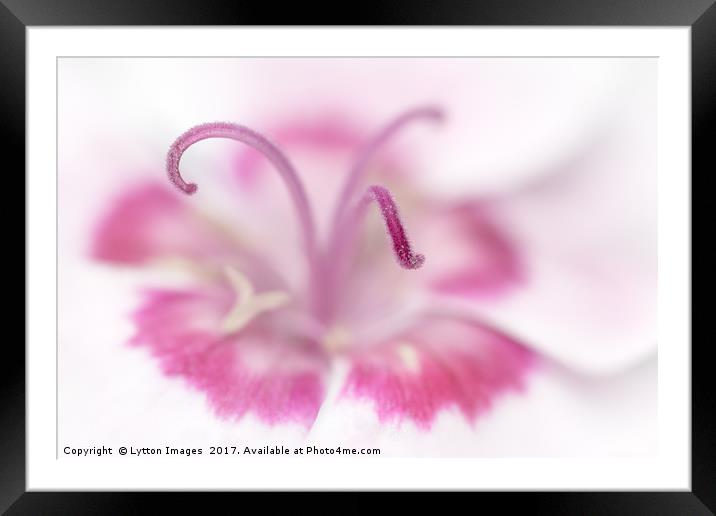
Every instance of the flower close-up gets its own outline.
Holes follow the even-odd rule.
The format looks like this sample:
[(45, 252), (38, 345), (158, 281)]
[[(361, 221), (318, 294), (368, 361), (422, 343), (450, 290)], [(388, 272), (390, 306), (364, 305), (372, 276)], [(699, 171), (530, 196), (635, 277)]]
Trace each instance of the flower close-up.
[[(61, 249), (60, 288), (66, 300), (61, 316), (62, 434), (88, 440), (89, 430), (79, 422), (85, 409), (109, 402), (115, 409), (89, 426), (107, 433), (151, 440), (162, 432), (183, 445), (228, 437), (251, 443), (298, 442), (380, 447), (387, 455), (634, 455), (654, 452), (656, 411), (654, 118), (651, 64), (570, 60), (566, 63), (476, 59), (332, 59), (196, 60), (179, 64), (157, 60), (157, 67), (125, 61), (70, 63), (61, 71), (60, 148)], [(162, 117), (157, 135), (147, 125)], [(111, 101), (134, 94), (131, 104)]]
[[(179, 170), (181, 157), (194, 143), (211, 138), (226, 138), (247, 144), (265, 156), (287, 186), (295, 213), (294, 219), (274, 222), (295, 226), (301, 235), (298, 249), (286, 242), (276, 249), (301, 261), (303, 275), (292, 287), (266, 256), (217, 230), (219, 223), (201, 220), (183, 198), (159, 185), (146, 185), (123, 196), (98, 230), (95, 256), (105, 260), (134, 263), (170, 256), (187, 261), (200, 280), (191, 290), (148, 290), (142, 307), (135, 314), (137, 344), (148, 346), (167, 374), (184, 376), (191, 385), (205, 392), (219, 415), (239, 417), (250, 410), (270, 424), (293, 419), (312, 426), (326, 395), (326, 386), (336, 357), (345, 357), (351, 365), (341, 395), (370, 399), (381, 419), (408, 419), (427, 428), (441, 409), (458, 408), (470, 421), (490, 406), (494, 397), (506, 389), (519, 389), (534, 355), (515, 340), (479, 320), (431, 307), (416, 308), (411, 315), (403, 310), (420, 291), (473, 289), (478, 293), (514, 279), (508, 270), (513, 259), (500, 233), (479, 215), (479, 206), (436, 206), (409, 191), (416, 210), (423, 211), (415, 230), (431, 231), (433, 209), (448, 226), (436, 249), (430, 275), (421, 270), (426, 257), (413, 250), (392, 192), (382, 185), (363, 186), (365, 170), (392, 134), (413, 121), (443, 119), (438, 108), (421, 108), (400, 115), (365, 145), (348, 173), (328, 225), (328, 238), (320, 243), (303, 181), (287, 157), (265, 137), (246, 127), (229, 123), (207, 123), (188, 130), (170, 147), (166, 166), (169, 179), (182, 194), (196, 194), (197, 184), (185, 182)], [(359, 238), (378, 240), (362, 232), (369, 210), (378, 210), (385, 228), (385, 243), (362, 253)], [(375, 255), (393, 253), (396, 264)], [(450, 260), (463, 259), (462, 268), (442, 257), (451, 253)]]

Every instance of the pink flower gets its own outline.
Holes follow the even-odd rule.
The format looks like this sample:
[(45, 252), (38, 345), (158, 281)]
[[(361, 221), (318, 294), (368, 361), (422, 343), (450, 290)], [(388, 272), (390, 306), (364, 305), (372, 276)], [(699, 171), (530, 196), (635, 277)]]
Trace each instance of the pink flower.
[[(521, 256), (508, 233), (494, 219), (494, 198), (448, 202), (423, 195), (406, 169), (404, 155), (389, 152), (391, 139), (413, 122), (441, 122), (443, 113), (434, 107), (411, 110), (391, 121), (372, 138), (365, 139), (345, 121), (330, 118), (308, 125), (290, 124), (275, 131), (280, 143), (290, 148), (308, 147), (314, 155), (348, 151), (357, 153), (350, 171), (327, 177), (312, 171), (302, 176), (279, 147), (252, 129), (228, 122), (198, 125), (181, 135), (168, 150), (166, 169), (174, 190), (158, 181), (139, 185), (122, 193), (97, 228), (93, 251), (95, 258), (117, 263), (144, 265), (170, 258), (189, 266), (193, 283), (183, 288), (149, 289), (133, 317), (137, 332), (131, 343), (149, 348), (166, 375), (184, 377), (191, 386), (203, 392), (220, 417), (239, 418), (250, 412), (270, 424), (294, 421), (310, 427), (327, 397), (327, 386), (341, 360), (349, 364), (336, 403), (349, 399), (369, 401), (381, 421), (409, 421), (428, 429), (442, 410), (456, 410), (472, 422), (508, 390), (521, 391), (536, 355), (515, 338), (445, 299), (491, 304), (525, 287), (526, 278)], [(250, 219), (214, 221), (197, 211), (191, 200), (176, 193), (197, 194), (197, 184), (186, 182), (180, 168), (181, 157), (194, 143), (213, 138), (233, 139), (249, 146), (234, 157), (238, 181), (225, 188), (236, 188), (238, 204), (248, 194), (261, 205)], [(262, 183), (265, 157), (283, 182), (289, 197)], [(236, 236), (253, 224), (261, 228), (258, 240)], [(293, 205), (287, 217), (274, 212), (283, 201)], [(342, 186), (330, 193), (328, 184), (339, 178)]]
[[(110, 444), (171, 442), (192, 447), (238, 440), (258, 446), (275, 443), (381, 447), (384, 455), (473, 456), (617, 456), (654, 453), (657, 448), (656, 242), (657, 64), (651, 59), (301, 58), (211, 59), (65, 59), (58, 68), (58, 358), (60, 439), (91, 444), (98, 434)], [(375, 151), (345, 212), (349, 215), (372, 184), (390, 191), (413, 253), (426, 256), (420, 269), (404, 269), (398, 264), (378, 205), (371, 200), (354, 235), (348, 234), (335, 269), (336, 303), (324, 303), (335, 324), (317, 323), (304, 241), (297, 211), (284, 182), (265, 156), (251, 147), (225, 138), (203, 141), (183, 154), (180, 170), (185, 181), (198, 183), (199, 191), (189, 198), (166, 180), (163, 164), (170, 145), (181, 131), (205, 120), (238, 120), (274, 140), (295, 167), (312, 212), (318, 250), (327, 252), (336, 206), (348, 173), (360, 152), (401, 107), (425, 104), (439, 104), (448, 116), (440, 125), (421, 117)], [(523, 348), (533, 366), (513, 369), (521, 388), (492, 389), (475, 381), (515, 363), (484, 351)], [(422, 347), (423, 372), (449, 369), (456, 374), (416, 382), (414, 353), (396, 350), (396, 335)], [(522, 346), (490, 347), (488, 335), (507, 336)], [(479, 362), (457, 359), (466, 342)], [(246, 286), (249, 279), (252, 303), (241, 305), (239, 291)]]

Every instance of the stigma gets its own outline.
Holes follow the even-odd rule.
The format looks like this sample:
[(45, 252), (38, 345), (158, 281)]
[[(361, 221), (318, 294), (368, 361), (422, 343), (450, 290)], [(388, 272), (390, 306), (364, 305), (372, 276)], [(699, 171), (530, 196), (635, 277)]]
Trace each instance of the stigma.
[(235, 268), (226, 266), (225, 271), (228, 280), (235, 294), (236, 299), (233, 306), (222, 322), (222, 330), (227, 333), (233, 333), (242, 329), (259, 314), (279, 308), (289, 302), (290, 298), (289, 293), (282, 291), (270, 291), (257, 294), (249, 278)]

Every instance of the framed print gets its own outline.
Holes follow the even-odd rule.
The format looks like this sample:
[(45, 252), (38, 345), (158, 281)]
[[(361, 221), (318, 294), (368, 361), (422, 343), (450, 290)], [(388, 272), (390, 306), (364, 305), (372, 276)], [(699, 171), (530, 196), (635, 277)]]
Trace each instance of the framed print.
[(712, 126), (715, 10), (708, 1), (646, 8), (633, 1), (607, 11), (584, 2), (569, 16), (548, 2), (543, 7), (429, 10), (426, 5), (303, 26), (306, 11), (281, 25), (258, 12), (244, 16), (228, 5), (205, 10), (180, 1), (165, 20), (159, 4), (137, 11), (119, 3), (5, 3), (3, 21), (8, 151), (26, 171), (26, 348), (14, 347), (5, 389), (4, 506), (11, 514), (81, 512), (92, 507), (129, 507), (133, 494), (63, 493), (67, 491), (481, 491), (531, 491), (509, 502), (545, 512), (708, 514), (715, 504), (708, 482), (713, 478), (710, 397), (704, 347), (691, 339), (691, 168), (706, 168)]

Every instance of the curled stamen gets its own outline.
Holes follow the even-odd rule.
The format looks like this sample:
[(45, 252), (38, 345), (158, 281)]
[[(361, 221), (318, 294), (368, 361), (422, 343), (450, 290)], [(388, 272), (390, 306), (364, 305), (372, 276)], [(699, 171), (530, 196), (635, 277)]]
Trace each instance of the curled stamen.
[(400, 266), (406, 269), (416, 269), (421, 267), (425, 260), (425, 256), (421, 254), (415, 253), (412, 250), (398, 212), (398, 208), (393, 199), (389, 191), (384, 187), (378, 185), (374, 185), (369, 187), (356, 208), (358, 218), (362, 217), (371, 201), (375, 201), (379, 206), (388, 234), (391, 238), (395, 255)]
[(287, 186), (294, 202), (303, 232), (306, 247), (309, 258), (309, 262), (313, 262), (315, 255), (315, 228), (312, 214), (304, 188), (293, 166), (282, 152), (272, 143), (262, 135), (246, 127), (234, 123), (215, 122), (196, 126), (183, 133), (171, 146), (167, 154), (166, 167), (169, 179), (175, 186), (185, 193), (190, 195), (196, 192), (198, 186), (194, 183), (186, 183), (179, 172), (179, 165), (182, 154), (193, 144), (205, 139), (216, 138), (232, 139), (247, 144), (262, 153), (275, 167), (281, 175)]
[(379, 149), (392, 137), (408, 124), (417, 120), (440, 121), (445, 117), (442, 110), (433, 106), (426, 106), (407, 111), (390, 122), (380, 131), (361, 149), (347, 178), (340, 196), (334, 215), (334, 220), (338, 221), (342, 213), (343, 206), (348, 205), (360, 183), (369, 163)]

